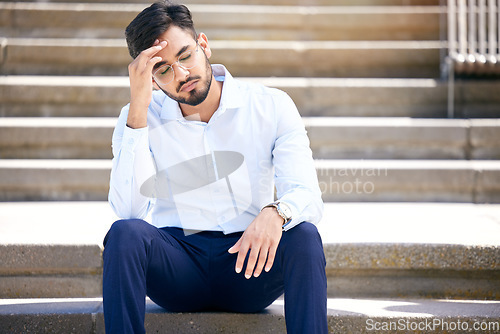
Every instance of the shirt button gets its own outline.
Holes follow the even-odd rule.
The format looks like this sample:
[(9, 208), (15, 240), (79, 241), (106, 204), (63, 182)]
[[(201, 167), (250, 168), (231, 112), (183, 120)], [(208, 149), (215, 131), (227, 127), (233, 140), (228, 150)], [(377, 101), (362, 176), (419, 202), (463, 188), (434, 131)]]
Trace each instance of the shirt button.
[(134, 144), (134, 139), (132, 138), (130, 138), (128, 142), (131, 146), (132, 145)]

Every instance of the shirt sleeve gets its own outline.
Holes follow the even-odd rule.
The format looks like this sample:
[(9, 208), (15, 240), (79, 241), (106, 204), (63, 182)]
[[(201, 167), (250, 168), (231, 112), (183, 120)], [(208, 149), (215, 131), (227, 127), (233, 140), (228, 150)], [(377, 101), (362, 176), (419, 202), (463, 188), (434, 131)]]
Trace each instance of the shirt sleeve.
[(154, 204), (154, 199), (144, 196), (140, 192), (140, 187), (147, 179), (154, 175), (156, 170), (151, 152), (149, 146), (148, 127), (137, 129), (129, 128), (126, 124), (129, 104), (122, 109), (112, 137), (112, 147), (113, 155), (112, 168), (110, 178), (110, 188), (108, 198), (110, 204), (115, 213), (121, 218), (126, 219), (130, 219), (135, 218), (144, 219)]
[(276, 121), (277, 127), (276, 139), (272, 154), (275, 171), (275, 182), (278, 200), (288, 205), (292, 212), (292, 220), (283, 227), (285, 231), (305, 221), (316, 224), (321, 220), (323, 212), (323, 203), (309, 140), (300, 115), (293, 101), (285, 92), (284, 93), (277, 98), (275, 108)]

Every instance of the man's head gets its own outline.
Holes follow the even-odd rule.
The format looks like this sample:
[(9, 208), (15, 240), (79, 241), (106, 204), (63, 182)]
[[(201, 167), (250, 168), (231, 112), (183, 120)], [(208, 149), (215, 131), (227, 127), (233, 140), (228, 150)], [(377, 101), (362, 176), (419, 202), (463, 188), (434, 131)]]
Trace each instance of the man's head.
[[(206, 98), (210, 89), (212, 80), (212, 71), (208, 59), (211, 55), (211, 51), (208, 45), (208, 40), (204, 34), (196, 35), (190, 12), (187, 7), (167, 2), (158, 2), (143, 10), (128, 26), (125, 33), (130, 54), (134, 58), (138, 57), (141, 52), (151, 47), (157, 42), (167, 41), (167, 46), (155, 55), (162, 58), (162, 61), (156, 64), (153, 71), (154, 75), (154, 81), (161, 90), (171, 98), (181, 103), (195, 106), (203, 102)], [(186, 66), (185, 57), (186, 52), (190, 55), (189, 66)], [(162, 80), (168, 73), (172, 73), (171, 80)]]
[(157, 38), (172, 26), (176, 26), (189, 33), (195, 41), (197, 36), (189, 9), (185, 6), (171, 3), (168, 1), (154, 3), (142, 11), (126, 28), (125, 33), (127, 43), (130, 55), (135, 59), (142, 51), (152, 46)]

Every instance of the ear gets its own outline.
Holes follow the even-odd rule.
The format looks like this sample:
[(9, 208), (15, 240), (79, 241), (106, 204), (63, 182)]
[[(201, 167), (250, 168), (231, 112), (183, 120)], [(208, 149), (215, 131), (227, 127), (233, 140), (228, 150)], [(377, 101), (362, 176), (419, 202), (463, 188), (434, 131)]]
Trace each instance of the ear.
[(200, 33), (198, 36), (197, 41), (198, 43), (201, 47), (208, 59), (209, 58), (210, 58), (212, 53), (210, 48), (207, 36), (203, 33)]

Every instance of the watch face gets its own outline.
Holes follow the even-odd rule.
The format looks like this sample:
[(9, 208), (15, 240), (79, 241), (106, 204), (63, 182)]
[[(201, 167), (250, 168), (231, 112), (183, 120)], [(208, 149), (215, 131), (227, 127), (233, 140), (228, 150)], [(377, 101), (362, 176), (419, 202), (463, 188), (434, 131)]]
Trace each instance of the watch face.
[(287, 218), (287, 220), (291, 218), (291, 211), (289, 207), (285, 203), (281, 203), (281, 201), (278, 205), (279, 209)]

